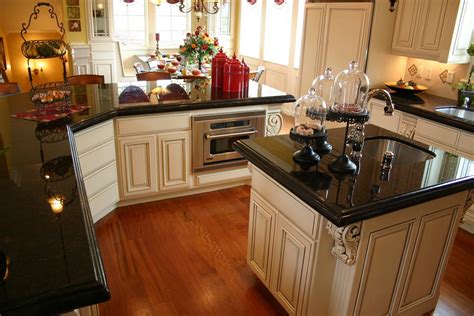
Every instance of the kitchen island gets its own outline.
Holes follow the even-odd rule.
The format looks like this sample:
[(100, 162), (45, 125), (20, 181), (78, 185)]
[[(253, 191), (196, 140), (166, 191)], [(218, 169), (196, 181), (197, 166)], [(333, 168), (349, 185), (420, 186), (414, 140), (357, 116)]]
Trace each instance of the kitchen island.
[[(110, 295), (92, 223), (114, 209), (121, 198), (117, 184), (128, 178), (120, 176), (121, 148), (129, 148), (131, 153), (142, 153), (140, 146), (120, 147), (122, 138), (150, 141), (146, 147), (156, 160), (144, 158), (153, 163), (157, 174), (146, 174), (154, 179), (149, 182), (166, 189), (159, 192), (152, 190), (139, 196), (148, 199), (166, 198), (177, 194), (191, 194), (200, 190), (212, 190), (219, 186), (212, 169), (195, 178), (207, 182), (196, 188), (192, 178), (190, 148), (191, 118), (196, 113), (242, 112), (249, 109), (264, 111), (266, 116), (265, 133), (269, 135), (278, 128), (279, 106), (285, 102), (294, 102), (294, 97), (283, 92), (252, 82), (246, 95), (223, 94), (222, 91), (211, 89), (210, 85), (190, 81), (171, 81), (184, 89), (188, 96), (186, 99), (127, 104), (119, 103), (119, 94), (132, 83), (74, 86), (72, 98), (74, 104), (85, 104), (89, 106), (86, 110), (48, 122), (34, 122), (10, 117), (34, 108), (28, 93), (0, 97), (0, 194), (3, 202), (0, 208), (0, 315), (35, 315), (36, 314), (60, 313), (107, 300)], [(159, 173), (157, 166), (163, 166), (162, 158), (167, 157), (170, 166), (178, 166), (185, 169), (167, 169), (173, 172)], [(157, 87), (156, 83), (135, 83), (148, 89)], [(186, 130), (177, 130), (174, 122), (185, 123)], [(139, 188), (144, 188), (136, 174), (132, 179)], [(139, 128), (151, 128), (142, 134), (136, 133)], [(172, 170), (184, 170), (189, 173), (183, 174)], [(233, 176), (232, 169), (223, 174)], [(157, 137), (157, 129), (164, 133)], [(178, 178), (186, 178), (185, 185)], [(131, 120), (138, 124), (127, 125)], [(169, 118), (181, 118), (177, 121)]]
[[(248, 263), (255, 273), (287, 311), (293, 315), (389, 315), (407, 314), (420, 315), (434, 310), (439, 293), (439, 287), (458, 225), (472, 201), (474, 182), (474, 162), (468, 159), (452, 155), (440, 149), (414, 141), (373, 125), (366, 125), (366, 137), (357, 175), (342, 176), (328, 171), (328, 164), (339, 155), (343, 145), (344, 129), (330, 129), (328, 139), (334, 149), (331, 153), (323, 156), (318, 166), (306, 172), (293, 162), (292, 154), (301, 147), (284, 135), (249, 141), (238, 141), (234, 146), (252, 165), (252, 193), (249, 218)], [(381, 169), (382, 154), (389, 146), (396, 154), (388, 174)]]

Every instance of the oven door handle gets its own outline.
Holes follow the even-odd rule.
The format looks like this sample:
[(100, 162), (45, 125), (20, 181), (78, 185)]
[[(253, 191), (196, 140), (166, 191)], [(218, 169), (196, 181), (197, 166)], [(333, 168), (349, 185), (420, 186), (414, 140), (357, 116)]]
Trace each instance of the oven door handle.
[(253, 131), (240, 132), (224, 134), (220, 134), (216, 135), (207, 134), (206, 133), (205, 138), (209, 140), (216, 139), (224, 138), (228, 137), (241, 136), (250, 135), (258, 133), (258, 131), (256, 130), (251, 130)]

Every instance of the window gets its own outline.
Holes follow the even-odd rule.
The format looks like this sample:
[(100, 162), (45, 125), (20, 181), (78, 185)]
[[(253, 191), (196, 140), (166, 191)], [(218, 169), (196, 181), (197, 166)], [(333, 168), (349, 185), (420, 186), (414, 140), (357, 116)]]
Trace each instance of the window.
[(231, 26), (231, 4), (228, 2), (226, 2), (221, 5), (217, 14), (208, 15), (208, 29), (210, 36), (214, 37), (218, 37), (219, 42), (219, 46), (221, 46), (225, 49), (232, 49)]
[[(240, 54), (251, 57), (255, 58), (259, 58), (261, 36), (260, 34), (262, 19), (261, 21), (262, 11), (262, 5), (263, 1), (257, 1), (254, 5), (250, 5), (247, 1), (242, 1), (241, 6), (240, 34), (240, 41), (239, 45), (240, 49)], [(283, 25), (279, 21), (277, 25)]]
[(182, 44), (187, 32), (189, 32), (190, 27), (188, 27), (190, 14), (185, 14), (179, 11), (178, 5), (172, 5), (163, 1), (161, 5), (156, 7), (156, 32), (160, 34), (160, 48), (176, 48)]
[(124, 3), (123, 0), (113, 0), (113, 8), (114, 22), (115, 38), (119, 41), (126, 45), (134, 47), (146, 47), (146, 34), (145, 11), (145, 0), (135, 0), (133, 3), (129, 4)]
[(264, 43), (264, 60), (282, 65), (288, 65), (290, 40), (291, 33), (292, 13), (292, 2), (287, 1), (282, 5), (276, 5), (273, 1), (266, 5), (265, 32)]

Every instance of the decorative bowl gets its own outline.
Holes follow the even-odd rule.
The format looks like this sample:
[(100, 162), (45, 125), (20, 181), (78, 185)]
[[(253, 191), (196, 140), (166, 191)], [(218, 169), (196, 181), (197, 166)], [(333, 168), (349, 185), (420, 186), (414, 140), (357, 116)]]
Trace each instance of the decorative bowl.
[(196, 76), (201, 74), (201, 71), (198, 69), (196, 68), (191, 70), (192, 75), (195, 75)]
[(422, 92), (428, 90), (428, 87), (423, 86), (418, 84), (414, 86), (409, 86), (407, 85), (403, 86), (397, 85), (396, 82), (386, 82), (385, 85), (391, 89), (399, 93), (406, 94), (414, 94)]
[(168, 72), (172, 74), (176, 72), (178, 70), (174, 67), (169, 67), (167, 70)]

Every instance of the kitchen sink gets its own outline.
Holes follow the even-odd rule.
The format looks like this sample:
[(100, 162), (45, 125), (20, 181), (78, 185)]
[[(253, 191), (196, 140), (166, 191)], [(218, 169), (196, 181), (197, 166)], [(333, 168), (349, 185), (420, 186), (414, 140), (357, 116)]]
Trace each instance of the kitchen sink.
[(474, 122), (474, 110), (470, 110), (464, 109), (455, 106), (451, 107), (439, 107), (434, 110), (438, 112), (448, 115), (453, 116)]
[(380, 136), (376, 137), (366, 138), (362, 151), (362, 155), (382, 162), (384, 152), (389, 151), (393, 152), (394, 155), (392, 163), (396, 165), (405, 164), (412, 164), (432, 159), (437, 156), (432, 152), (430, 151), (404, 141), (389, 137)]

